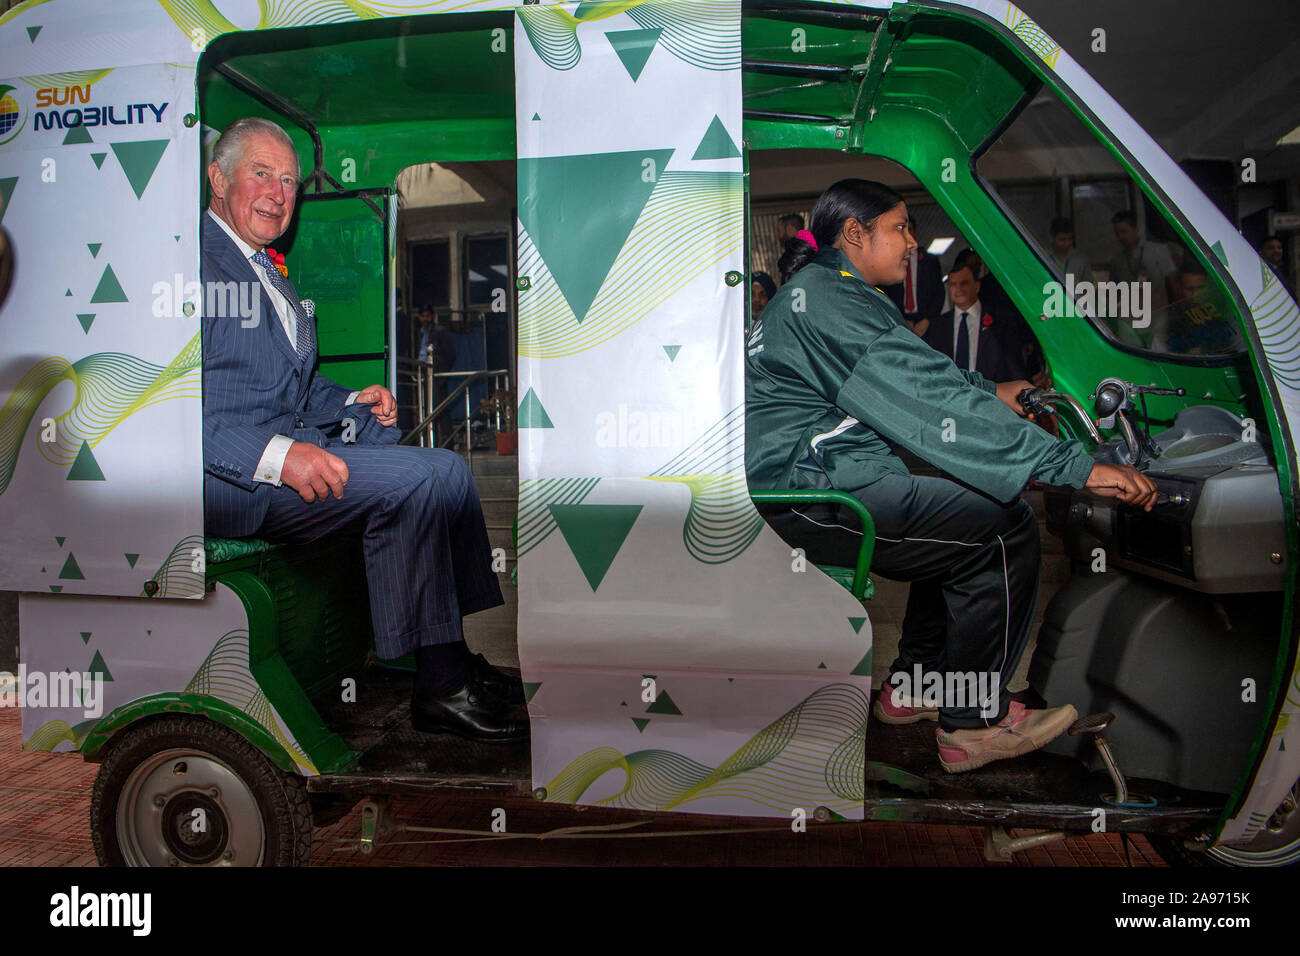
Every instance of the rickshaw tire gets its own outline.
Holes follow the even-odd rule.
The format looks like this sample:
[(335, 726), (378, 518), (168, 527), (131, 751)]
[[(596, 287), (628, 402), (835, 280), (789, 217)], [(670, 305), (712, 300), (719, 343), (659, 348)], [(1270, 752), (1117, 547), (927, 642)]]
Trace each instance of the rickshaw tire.
[(261, 866), (306, 866), (310, 860), (313, 831), (313, 814), (305, 782), (300, 775), (281, 771), (259, 749), (234, 730), (202, 717), (168, 717), (151, 718), (118, 733), (105, 750), (94, 782), (90, 810), (90, 825), (93, 847), (100, 866), (128, 866), (119, 844), (116, 821), (118, 800), (134, 769), (151, 756), (172, 748), (186, 748), (209, 754), (228, 766), (252, 792), (261, 815), (265, 834)]

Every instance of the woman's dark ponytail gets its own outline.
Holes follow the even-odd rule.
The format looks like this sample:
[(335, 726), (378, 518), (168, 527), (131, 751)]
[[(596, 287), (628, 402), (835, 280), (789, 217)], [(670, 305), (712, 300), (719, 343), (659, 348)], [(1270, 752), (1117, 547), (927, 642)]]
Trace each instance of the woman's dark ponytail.
[(861, 179), (844, 179), (833, 184), (822, 193), (811, 210), (809, 227), (816, 246), (802, 239), (787, 240), (785, 251), (778, 263), (782, 276), (783, 283), (815, 258), (820, 250), (830, 248), (840, 236), (845, 221), (850, 218), (857, 219), (869, 233), (879, 216), (903, 202), (902, 197), (891, 188), (879, 182)]

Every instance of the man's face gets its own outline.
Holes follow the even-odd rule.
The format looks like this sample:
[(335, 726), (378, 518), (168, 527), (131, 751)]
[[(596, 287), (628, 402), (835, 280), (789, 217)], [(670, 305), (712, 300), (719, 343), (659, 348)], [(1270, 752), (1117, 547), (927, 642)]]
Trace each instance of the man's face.
[(978, 299), (979, 283), (968, 266), (964, 267), (949, 274), (948, 281), (949, 293), (953, 303), (959, 312), (970, 309)]
[(287, 230), (293, 215), (299, 181), (298, 157), (294, 151), (270, 134), (254, 133), (244, 139), (244, 151), (228, 180), (215, 162), (209, 165), (208, 174), (212, 189), (212, 209), (245, 242), (259, 251), (276, 240)]
[(782, 242), (796, 237), (798, 231), (794, 223), (787, 221), (782, 221), (778, 223), (778, 239)]
[(769, 300), (765, 290), (762, 284), (758, 282), (753, 282), (751, 289), (752, 315), (756, 317), (760, 315), (767, 305)]
[(1139, 239), (1139, 235), (1135, 227), (1126, 220), (1121, 219), (1120, 221), (1114, 224), (1114, 234), (1119, 241), (1125, 248), (1132, 249), (1138, 245)]
[(1060, 232), (1051, 236), (1051, 242), (1053, 251), (1057, 257), (1064, 259), (1072, 248), (1074, 243), (1074, 236), (1072, 232)]
[(1195, 299), (1203, 294), (1207, 284), (1207, 280), (1206, 276), (1197, 274), (1183, 273), (1180, 278), (1184, 298), (1189, 299)]
[(433, 311), (429, 310), (422, 310), (417, 318), (422, 326), (431, 325), (434, 319)]
[(1270, 239), (1264, 243), (1260, 250), (1260, 254), (1266, 261), (1275, 266), (1280, 265), (1282, 260), (1283, 252), (1281, 241), (1277, 239)]

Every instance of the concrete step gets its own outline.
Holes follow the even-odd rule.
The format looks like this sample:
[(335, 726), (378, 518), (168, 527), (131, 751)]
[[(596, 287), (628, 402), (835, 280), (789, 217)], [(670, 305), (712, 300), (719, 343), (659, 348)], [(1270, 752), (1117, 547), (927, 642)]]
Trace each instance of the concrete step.
[(518, 478), (518, 459), (516, 455), (506, 456), (500, 456), (487, 452), (476, 452), (471, 463), (471, 472), (476, 476), (506, 476)]
[(484, 515), (485, 522), (489, 528), (496, 527), (512, 527), (518, 510), (516, 498), (485, 498), (481, 497), (480, 500)]
[(480, 498), (518, 497), (518, 481), (516, 477), (504, 475), (476, 475), (474, 479)]

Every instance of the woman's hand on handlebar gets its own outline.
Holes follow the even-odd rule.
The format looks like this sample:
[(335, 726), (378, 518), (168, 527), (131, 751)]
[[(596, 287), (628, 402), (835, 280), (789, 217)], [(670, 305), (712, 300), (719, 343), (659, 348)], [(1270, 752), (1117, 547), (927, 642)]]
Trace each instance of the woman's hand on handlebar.
[(1096, 463), (1087, 479), (1085, 487), (1096, 494), (1106, 497), (1115, 497), (1126, 503), (1140, 507), (1149, 512), (1157, 501), (1158, 489), (1155, 483), (1145, 475), (1129, 465), (1113, 465)]
[(996, 388), (997, 397), (1019, 415), (1026, 415), (1025, 411), (1017, 397), (1026, 389), (1030, 389), (1034, 387), (1031, 382), (1024, 380), (1017, 380), (1008, 382), (997, 383)]

